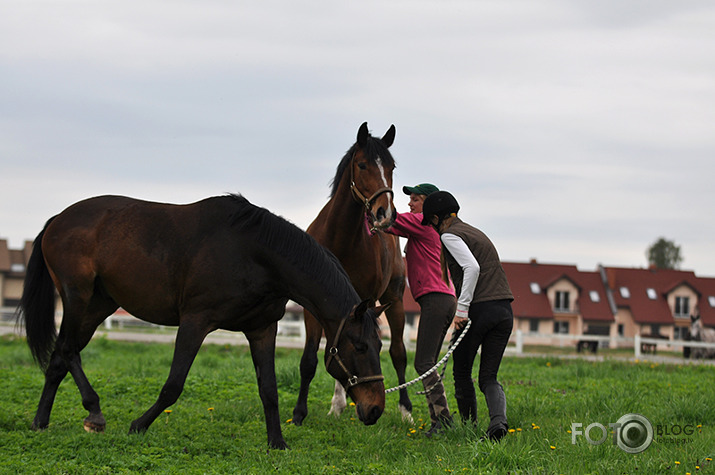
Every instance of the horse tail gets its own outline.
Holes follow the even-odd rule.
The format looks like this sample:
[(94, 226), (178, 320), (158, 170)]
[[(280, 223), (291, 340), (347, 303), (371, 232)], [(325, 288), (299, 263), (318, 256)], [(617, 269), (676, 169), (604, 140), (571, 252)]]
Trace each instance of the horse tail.
[(57, 335), (55, 323), (55, 287), (45, 262), (42, 250), (42, 239), (48, 226), (54, 218), (50, 218), (33, 243), (33, 249), (28, 264), (24, 284), (24, 288), (16, 316), (17, 324), (21, 325), (24, 321), (27, 342), (34, 359), (44, 372), (47, 368), (54, 348)]

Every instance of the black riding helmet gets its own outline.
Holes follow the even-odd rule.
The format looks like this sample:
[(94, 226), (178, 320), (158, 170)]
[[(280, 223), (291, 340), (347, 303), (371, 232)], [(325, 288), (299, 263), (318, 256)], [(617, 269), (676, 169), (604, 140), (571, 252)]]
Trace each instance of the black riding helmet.
[(446, 191), (437, 191), (427, 196), (423, 204), (423, 219), (421, 223), (423, 225), (431, 225), (432, 216), (437, 216), (440, 223), (451, 214), (459, 211), (460, 207), (457, 201), (452, 194)]

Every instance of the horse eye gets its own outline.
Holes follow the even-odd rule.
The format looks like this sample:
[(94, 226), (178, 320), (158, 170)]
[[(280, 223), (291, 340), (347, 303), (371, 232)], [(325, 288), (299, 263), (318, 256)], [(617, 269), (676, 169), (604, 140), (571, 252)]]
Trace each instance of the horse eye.
[(360, 162), (359, 164), (358, 162), (358, 166), (361, 170), (365, 170), (367, 168), (367, 164), (364, 162)]
[(367, 343), (361, 342), (359, 343), (354, 344), (354, 349), (355, 347), (356, 352), (360, 353), (364, 353), (367, 351), (368, 347)]

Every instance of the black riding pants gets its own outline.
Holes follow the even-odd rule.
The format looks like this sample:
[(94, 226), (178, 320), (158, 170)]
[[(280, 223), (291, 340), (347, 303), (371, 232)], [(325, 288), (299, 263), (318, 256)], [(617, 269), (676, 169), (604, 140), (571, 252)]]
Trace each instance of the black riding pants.
[(469, 317), (471, 324), (467, 334), (453, 353), (453, 372), (455, 383), (455, 394), (457, 398), (471, 399), (475, 397), (475, 390), (472, 381), (472, 370), (475, 359), (480, 346), (482, 347), (479, 368), (478, 385), (483, 394), (490, 385), (498, 384), (497, 377), (498, 370), (513, 327), (513, 315), (510, 300), (498, 300), (474, 303), (470, 306)]

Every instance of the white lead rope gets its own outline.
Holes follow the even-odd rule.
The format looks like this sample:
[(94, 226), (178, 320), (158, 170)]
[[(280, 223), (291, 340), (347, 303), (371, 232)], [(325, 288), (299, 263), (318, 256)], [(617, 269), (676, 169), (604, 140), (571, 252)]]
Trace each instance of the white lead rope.
[(469, 318), (466, 324), (456, 341), (449, 349), (442, 359), (436, 363), (433, 367), (423, 374), (416, 378), (410, 381), (393, 388), (387, 389), (385, 390), (385, 394), (403, 389), (422, 380), (437, 370), (441, 365), (445, 363), (452, 353), (456, 348), (466, 334), (471, 324), (471, 320)]

